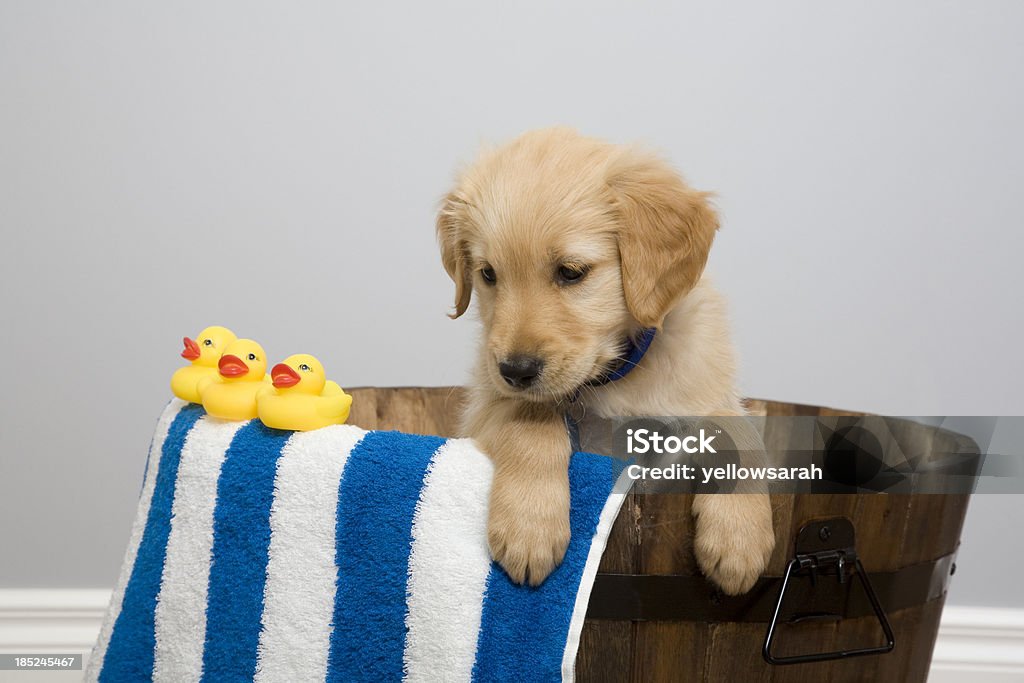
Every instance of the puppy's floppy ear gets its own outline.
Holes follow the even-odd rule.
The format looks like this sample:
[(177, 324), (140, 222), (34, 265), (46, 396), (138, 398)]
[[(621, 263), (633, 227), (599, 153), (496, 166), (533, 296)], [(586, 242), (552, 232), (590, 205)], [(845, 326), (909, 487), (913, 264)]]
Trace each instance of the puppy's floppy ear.
[(440, 247), (443, 265), (455, 284), (455, 312), (449, 316), (454, 319), (462, 315), (467, 309), (470, 303), (472, 288), (471, 275), (468, 265), (467, 249), (459, 227), (457, 213), (462, 203), (455, 193), (449, 193), (444, 200), (436, 220), (437, 239)]
[(715, 233), (719, 225), (717, 214), (709, 202), (709, 194), (689, 188), (674, 170), (659, 158), (632, 151), (610, 167), (608, 181), (621, 224), (618, 235), (622, 280), (627, 307), (635, 319), (645, 327), (660, 327), (666, 315), (682, 296), (698, 282), (704, 269)]

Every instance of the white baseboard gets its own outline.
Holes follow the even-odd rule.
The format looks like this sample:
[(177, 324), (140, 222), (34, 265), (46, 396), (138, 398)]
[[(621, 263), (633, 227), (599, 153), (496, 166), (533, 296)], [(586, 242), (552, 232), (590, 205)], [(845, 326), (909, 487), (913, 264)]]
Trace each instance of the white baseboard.
[[(1024, 609), (1013, 609), (947, 606), (944, 610), (928, 683), (1004, 683), (1024, 681)], [(104, 589), (0, 589), (0, 653), (84, 653), (87, 657), (98, 633), (111, 593)]]
[[(0, 589), (0, 653), (13, 654), (82, 654), (83, 668), (87, 664), (92, 647), (98, 635), (112, 591), (105, 589)], [(80, 680), (82, 672), (35, 672), (18, 676), (8, 671), (2, 680), (23, 680), (30, 676), (33, 681), (43, 682)]]
[(0, 652), (14, 652), (57, 651), (78, 652), (90, 649), (97, 635), (112, 592), (106, 589), (0, 589)]
[(1019, 683), (1024, 680), (1024, 609), (952, 606), (945, 606), (932, 661), (929, 683), (961, 683), (966, 680), (975, 683)]

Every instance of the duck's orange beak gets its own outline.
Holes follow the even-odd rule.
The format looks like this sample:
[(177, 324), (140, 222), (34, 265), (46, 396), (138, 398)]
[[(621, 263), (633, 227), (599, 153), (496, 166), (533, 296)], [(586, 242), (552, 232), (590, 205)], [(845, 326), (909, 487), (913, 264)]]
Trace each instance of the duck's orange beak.
[(283, 363), (279, 363), (272, 368), (271, 373), (274, 388), (285, 388), (292, 387), (300, 381), (301, 377), (293, 368)]
[(197, 342), (188, 337), (183, 338), (184, 349), (181, 354), (182, 357), (190, 361), (194, 361), (200, 357), (200, 348), (197, 343)]
[(230, 355), (222, 355), (218, 362), (219, 371), (222, 376), (228, 378), (234, 378), (244, 376), (249, 372), (249, 368), (238, 356)]

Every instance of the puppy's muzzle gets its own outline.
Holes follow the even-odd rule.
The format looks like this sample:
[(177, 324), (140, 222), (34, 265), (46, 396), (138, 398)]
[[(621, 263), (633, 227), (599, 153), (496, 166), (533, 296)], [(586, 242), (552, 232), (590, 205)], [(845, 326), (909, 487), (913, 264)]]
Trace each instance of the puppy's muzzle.
[(502, 361), (498, 365), (500, 374), (507, 384), (518, 389), (524, 389), (533, 385), (540, 375), (544, 367), (544, 361), (539, 358), (520, 354), (511, 356)]

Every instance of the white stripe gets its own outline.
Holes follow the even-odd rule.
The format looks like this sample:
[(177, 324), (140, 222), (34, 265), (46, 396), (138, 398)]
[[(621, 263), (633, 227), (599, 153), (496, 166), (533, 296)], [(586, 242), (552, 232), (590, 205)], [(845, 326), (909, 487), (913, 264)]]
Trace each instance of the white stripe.
[(405, 679), (412, 682), (467, 681), (471, 679), (481, 618), (483, 597), (491, 564), (487, 542), (487, 511), (493, 468), (491, 461), (468, 439), (454, 439), (446, 442), (435, 455), (426, 477), (416, 509), (412, 530), (413, 543), (410, 556), (406, 623), (407, 632), (404, 656)]
[(354, 426), (338, 425), (304, 433), (295, 433), (285, 445), (278, 461), (270, 520), (271, 535), (255, 678), (256, 682), (323, 681), (326, 675), (333, 615), (337, 572), (335, 560), (336, 516), (340, 478), (349, 454), (367, 432)]
[(144, 475), (143, 485), (127, 548), (121, 567), (121, 572), (111, 597), (107, 613), (91, 656), (85, 677), (86, 681), (94, 681), (98, 678), (110, 640), (114, 626), (121, 610), (125, 591), (132, 572), (147, 520), (157, 477), (163, 445), (169, 431), (169, 427), (186, 402), (176, 398), (168, 403), (157, 423), (148, 457), (148, 466)]
[(246, 422), (226, 421), (204, 415), (186, 437), (181, 453), (172, 508), (171, 526), (167, 543), (160, 589), (155, 610), (155, 650), (153, 680), (180, 683), (199, 680), (201, 676), (206, 622), (206, 604), (213, 538), (213, 521), (218, 478), (222, 464), (233, 437)]
[(569, 628), (562, 664), (562, 683), (574, 683), (575, 663), (580, 640), (592, 588), (611, 530), (622, 504), (632, 485), (632, 481), (627, 475), (627, 470), (623, 470), (602, 510), (580, 581)]

